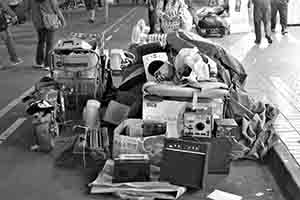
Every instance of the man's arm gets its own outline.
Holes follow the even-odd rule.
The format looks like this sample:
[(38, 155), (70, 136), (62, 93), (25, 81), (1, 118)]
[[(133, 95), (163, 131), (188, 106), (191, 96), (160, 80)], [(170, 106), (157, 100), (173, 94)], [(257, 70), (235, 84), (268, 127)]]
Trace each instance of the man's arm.
[(3, 11), (9, 15), (14, 18), (18, 16), (11, 10), (11, 9), (7, 4), (6, 2), (2, 1), (0, 1), (0, 6), (3, 10)]
[(61, 21), (62, 25), (65, 26), (66, 26), (66, 22), (64, 17), (59, 7), (57, 0), (51, 0), (51, 2), (53, 6), (53, 8), (55, 12), (58, 16)]

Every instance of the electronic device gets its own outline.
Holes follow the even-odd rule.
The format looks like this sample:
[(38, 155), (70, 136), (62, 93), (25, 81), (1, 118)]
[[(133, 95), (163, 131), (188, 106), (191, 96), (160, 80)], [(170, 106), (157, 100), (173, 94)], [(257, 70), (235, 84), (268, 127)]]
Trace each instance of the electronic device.
[(150, 181), (150, 162), (149, 158), (147, 154), (120, 154), (118, 158), (114, 159), (114, 170), (113, 183), (135, 182), (145, 182)]
[(213, 122), (213, 114), (211, 105), (206, 107), (198, 108), (195, 110), (190, 109), (186, 111), (183, 115), (183, 122), (184, 126), (183, 131), (183, 135), (186, 136), (203, 137), (210, 138), (212, 134)]
[[(206, 142), (210, 144), (210, 152), (208, 158), (208, 174), (229, 174), (230, 170), (231, 157), (230, 157), (232, 149), (232, 144), (229, 137), (223, 137), (215, 138), (217, 137), (213, 137), (211, 138), (196, 138), (197, 140), (198, 141), (202, 142)], [(196, 139), (192, 137), (183, 137), (183, 139), (193, 141)]]
[(92, 46), (87, 42), (79, 38), (75, 38), (75, 37), (67, 39), (59, 40), (55, 49), (58, 50), (65, 50), (82, 49), (92, 49)]
[(204, 188), (207, 174), (208, 161), (208, 157), (210, 148), (210, 144), (206, 142), (198, 142), (179, 139), (171, 138), (166, 138), (164, 145), (163, 156), (161, 164), (160, 180), (169, 182), (176, 185), (187, 186), (185, 187), (201, 189)]
[(238, 126), (235, 120), (230, 118), (228, 119), (216, 119), (215, 122), (216, 126), (215, 133), (216, 137), (231, 137), (235, 134), (232, 133), (234, 128), (237, 128)]
[(150, 136), (161, 135), (166, 134), (167, 128), (167, 123), (165, 122), (160, 122), (152, 120), (144, 120), (143, 123), (142, 127), (143, 129), (143, 135), (141, 136), (146, 137)]
[(147, 81), (156, 81), (155, 74), (155, 72), (159, 70), (159, 68), (163, 66), (164, 64), (164, 63), (168, 62), (168, 56), (166, 52), (159, 52), (157, 53), (153, 53), (145, 55), (142, 57), (145, 70), (145, 74), (146, 74)]

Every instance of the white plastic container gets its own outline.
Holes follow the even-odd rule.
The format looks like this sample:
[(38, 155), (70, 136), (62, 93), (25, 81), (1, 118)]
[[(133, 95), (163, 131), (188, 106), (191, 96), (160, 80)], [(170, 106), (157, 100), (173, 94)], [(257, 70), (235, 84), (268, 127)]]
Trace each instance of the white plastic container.
[(110, 65), (112, 70), (121, 70), (122, 57), (122, 53), (123, 55), (124, 53), (122, 49), (112, 49), (111, 52), (111, 58)]
[(83, 117), (86, 126), (92, 129), (97, 128), (97, 127), (99, 120), (99, 111), (101, 104), (99, 101), (95, 100), (88, 100), (85, 108), (84, 109), (83, 113)]

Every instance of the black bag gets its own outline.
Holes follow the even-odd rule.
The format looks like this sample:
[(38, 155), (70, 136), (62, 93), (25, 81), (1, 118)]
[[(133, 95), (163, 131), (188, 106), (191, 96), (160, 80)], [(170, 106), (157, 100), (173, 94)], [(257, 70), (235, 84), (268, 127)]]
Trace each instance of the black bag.
[(222, 17), (215, 15), (209, 15), (211, 16), (207, 16), (198, 22), (198, 26), (201, 28), (227, 28), (228, 26), (226, 22)]
[(1, 8), (0, 9), (0, 32), (5, 31), (8, 27), (7, 20), (5, 16), (4, 10)]

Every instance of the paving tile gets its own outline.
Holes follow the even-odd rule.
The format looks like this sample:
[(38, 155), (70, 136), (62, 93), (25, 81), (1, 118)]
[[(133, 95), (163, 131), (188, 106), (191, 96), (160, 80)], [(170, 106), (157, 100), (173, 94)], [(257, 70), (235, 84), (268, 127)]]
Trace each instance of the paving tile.
[(296, 145), (300, 146), (300, 138), (299, 140), (292, 138), (290, 139), (285, 139), (285, 142), (289, 145), (295, 145), (298, 146)]
[(291, 135), (293, 136), (287, 135), (281, 135), (281, 139), (285, 141), (296, 140), (300, 140), (300, 136), (298, 135)]
[(295, 146), (287, 145), (288, 148), (292, 153), (293, 151), (298, 153), (299, 155), (300, 153), (300, 146)]
[(296, 159), (298, 165), (300, 165), (300, 159)]
[(293, 154), (293, 157), (296, 159), (300, 159), (300, 154)]
[(282, 137), (287, 138), (300, 137), (300, 134), (298, 132), (294, 131), (290, 131), (288, 132), (284, 132), (286, 133), (282, 135), (284, 136)]
[(288, 137), (281, 135), (280, 134), (280, 139), (285, 143), (291, 142), (292, 141), (296, 141), (300, 140), (300, 136)]
[(295, 155), (297, 154), (297, 156), (300, 152), (300, 150), (289, 150), (292, 155), (296, 154)]
[(285, 128), (292, 128), (290, 127), (294, 128), (293, 127), (290, 123), (287, 123), (283, 124), (274, 124), (274, 128), (282, 129)]
[(285, 116), (290, 120), (295, 119), (300, 119), (300, 114), (298, 113), (294, 113), (296, 114), (289, 114)]
[(289, 122), (293, 124), (299, 124), (300, 126), (300, 118), (298, 119), (289, 119)]
[(276, 129), (275, 127), (275, 131), (278, 133), (279, 132), (288, 132), (296, 130), (293, 128), (286, 129), (288, 128), (282, 129)]

